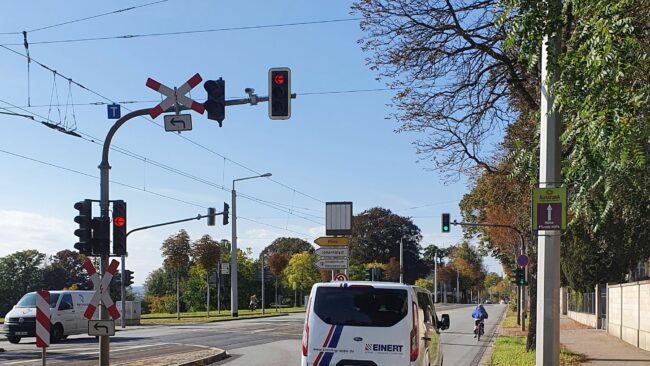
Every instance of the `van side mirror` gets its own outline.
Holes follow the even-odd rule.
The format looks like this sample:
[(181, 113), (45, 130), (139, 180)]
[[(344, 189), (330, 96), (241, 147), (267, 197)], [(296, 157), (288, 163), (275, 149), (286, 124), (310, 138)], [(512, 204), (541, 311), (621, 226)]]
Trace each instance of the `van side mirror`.
[(450, 319), (448, 314), (442, 314), (441, 319), (438, 325), (440, 330), (445, 330), (449, 328), (450, 324)]

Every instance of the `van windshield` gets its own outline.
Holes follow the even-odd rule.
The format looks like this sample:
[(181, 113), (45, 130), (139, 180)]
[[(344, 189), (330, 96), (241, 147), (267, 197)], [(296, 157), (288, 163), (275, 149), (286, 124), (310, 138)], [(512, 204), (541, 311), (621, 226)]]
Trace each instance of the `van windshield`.
[[(36, 293), (28, 293), (21, 298), (16, 306), (18, 308), (36, 308)], [(59, 294), (54, 294), (50, 293), (50, 306), (51, 308), (55, 307), (58, 300)]]
[(329, 325), (343, 325), (377, 327), (389, 327), (394, 325), (404, 318), (408, 314), (407, 290), (396, 289), (365, 287), (318, 287), (315, 297), (314, 311), (317, 316)]

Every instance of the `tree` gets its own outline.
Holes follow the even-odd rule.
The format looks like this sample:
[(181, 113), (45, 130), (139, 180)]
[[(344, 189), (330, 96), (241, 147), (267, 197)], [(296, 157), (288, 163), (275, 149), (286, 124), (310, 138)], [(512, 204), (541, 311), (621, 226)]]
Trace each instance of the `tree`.
[(86, 257), (80, 254), (76, 251), (66, 250), (58, 251), (54, 256), (50, 256), (50, 263), (43, 270), (43, 284), (46, 289), (55, 290), (59, 290), (76, 285), (76, 289), (85, 290), (92, 289), (93, 285), (89, 278), (83, 265)]
[(404, 253), (404, 282), (413, 283), (418, 278), (426, 276), (429, 271), (419, 254), (421, 250), (419, 243), (421, 239), (420, 229), (414, 224), (410, 218), (399, 216), (384, 208), (377, 207), (364, 211), (354, 217), (352, 228), (352, 236), (350, 242), (350, 259), (360, 263), (368, 263), (373, 262), (388, 263), (391, 257), (400, 258), (400, 239), (403, 243)]
[(195, 262), (201, 265), (204, 270), (206, 278), (206, 300), (207, 298), (206, 306), (207, 316), (209, 317), (210, 292), (209, 277), (210, 273), (212, 273), (217, 266), (220, 260), (221, 249), (218, 243), (211, 238), (211, 236), (206, 234), (192, 244), (191, 254)]
[(182, 285), (183, 289), (182, 294), (183, 300), (187, 307), (187, 310), (191, 312), (204, 311), (207, 309), (206, 304), (206, 298), (201, 295), (206, 294), (206, 289), (208, 285), (206, 281), (205, 281), (207, 273), (204, 267), (198, 264), (194, 264), (189, 269), (187, 278)]
[(306, 251), (310, 253), (314, 253), (314, 247), (308, 242), (299, 238), (281, 237), (276, 239), (270, 244), (262, 250), (261, 255), (268, 257), (276, 253), (286, 254), (290, 256), (296, 253), (301, 253)]
[[(315, 265), (316, 260), (316, 256), (307, 252), (293, 254), (287, 266), (284, 271), (284, 275), (289, 285), (297, 295), (297, 292), (309, 289), (312, 285), (320, 280), (320, 275), (318, 270)], [(297, 301), (295, 300), (294, 306), (297, 306)]]
[(364, 50), (372, 54), (367, 59), (367, 64), (395, 90), (394, 105), (399, 111), (392, 115), (401, 125), (396, 132), (418, 132), (421, 136), (415, 144), (417, 153), (424, 159), (431, 160), (436, 168), (450, 178), (463, 174), (472, 175), (477, 171), (498, 172), (490, 143), (504, 128), (517, 120), (516, 113), (517, 109), (536, 110), (539, 106), (537, 89), (539, 78), (538, 74), (528, 72), (527, 63), (518, 53), (507, 50), (504, 45), (508, 24), (499, 20), (509, 18), (499, 0), (472, 2), (457, 0), (446, 1), (364, 0), (353, 4), (353, 11), (362, 15), (361, 28), (366, 34), (359, 42)]
[(176, 276), (176, 301), (177, 319), (180, 319), (180, 278), (181, 270), (185, 270), (189, 263), (189, 254), (191, 253), (190, 238), (185, 230), (181, 229), (178, 233), (167, 238), (163, 243), (161, 248), (164, 258), (164, 265), (174, 269)]
[(18, 301), (24, 294), (39, 289), (42, 278), (42, 265), (46, 255), (35, 250), (24, 250), (9, 255), (5, 257), (0, 258), (0, 314), (6, 314)]
[(268, 257), (268, 264), (269, 268), (275, 279), (275, 299), (274, 301), (277, 307), (279, 301), (278, 296), (278, 286), (279, 280), (281, 280), (284, 269), (286, 268), (288, 264), (290, 259), (290, 255), (285, 253), (274, 253)]

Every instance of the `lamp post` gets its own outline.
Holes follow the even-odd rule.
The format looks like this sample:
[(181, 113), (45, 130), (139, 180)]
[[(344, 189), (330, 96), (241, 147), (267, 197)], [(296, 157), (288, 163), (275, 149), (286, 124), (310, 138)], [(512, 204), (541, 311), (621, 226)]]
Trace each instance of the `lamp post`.
[(234, 179), (232, 187), (232, 233), (231, 256), (231, 313), (232, 317), (238, 317), (238, 290), (237, 285), (238, 281), (237, 274), (238, 276), (237, 259), (237, 227), (236, 223), (237, 219), (236, 212), (236, 197), (235, 182), (238, 181), (266, 177), (270, 177), (272, 173), (265, 173), (265, 174), (242, 178)]

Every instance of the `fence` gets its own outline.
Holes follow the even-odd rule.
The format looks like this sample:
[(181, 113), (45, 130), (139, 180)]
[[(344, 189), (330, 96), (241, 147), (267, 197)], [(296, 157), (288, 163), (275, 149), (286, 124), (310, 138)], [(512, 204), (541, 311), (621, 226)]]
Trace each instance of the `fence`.
[(620, 339), (644, 350), (650, 351), (650, 317), (646, 316), (650, 313), (650, 281), (637, 282), (622, 284), (609, 284), (607, 288), (607, 299), (608, 303), (607, 308), (608, 333)]
[(591, 314), (596, 314), (596, 296), (595, 292), (585, 293), (578, 293), (570, 292), (567, 294), (568, 300), (568, 310), (573, 312), (577, 312)]

